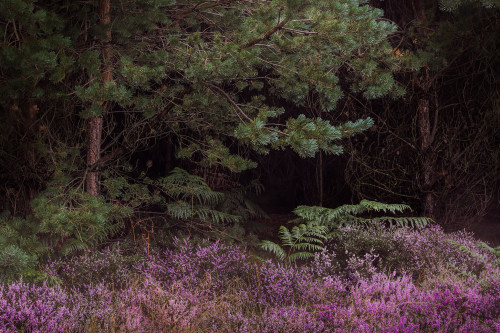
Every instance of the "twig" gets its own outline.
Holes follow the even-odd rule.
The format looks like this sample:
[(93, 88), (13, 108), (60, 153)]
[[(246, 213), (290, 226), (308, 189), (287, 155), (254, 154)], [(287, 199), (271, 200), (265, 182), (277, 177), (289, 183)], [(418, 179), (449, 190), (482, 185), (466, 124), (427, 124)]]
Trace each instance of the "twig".
[(245, 48), (253, 46), (263, 40), (268, 38), (277, 31), (282, 28), (290, 21), (289, 19), (285, 19), (285, 20), (281, 22), (264, 34), (263, 36), (256, 38), (253, 40), (249, 42), (244, 46)]
[(287, 31), (299, 34), (308, 35), (319, 35), (319, 32), (310, 31), (304, 30), (300, 30), (289, 28), (281, 28), (285, 31)]
[(247, 116), (245, 112), (237, 105), (225, 91), (220, 88), (216, 86), (211, 84), (206, 84), (211, 88), (216, 90), (226, 98), (230, 104), (242, 114), (248, 121), (253, 122), (253, 120)]

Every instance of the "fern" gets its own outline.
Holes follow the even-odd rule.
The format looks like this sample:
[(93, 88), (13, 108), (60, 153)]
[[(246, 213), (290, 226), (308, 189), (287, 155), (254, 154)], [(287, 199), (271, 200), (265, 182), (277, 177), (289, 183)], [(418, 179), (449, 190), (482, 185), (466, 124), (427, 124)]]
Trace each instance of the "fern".
[(184, 201), (177, 201), (166, 205), (167, 213), (174, 218), (181, 220), (193, 219), (197, 219), (204, 222), (213, 222), (219, 224), (240, 222), (240, 216), (229, 214), (204, 206), (200, 205), (191, 205)]
[(293, 212), (303, 220), (332, 228), (340, 227), (344, 225), (355, 224), (384, 223), (388, 223), (392, 226), (410, 226), (416, 228), (421, 228), (426, 226), (433, 220), (425, 217), (392, 217), (386, 216), (382, 217), (370, 218), (359, 217), (358, 215), (370, 212), (399, 213), (405, 210), (411, 210), (410, 206), (403, 204), (387, 204), (374, 201), (362, 200), (358, 205), (345, 205), (335, 208), (329, 208), (313, 206), (298, 206)]
[(164, 203), (167, 214), (175, 219), (182, 220), (197, 220), (206, 223), (222, 224), (240, 222), (241, 216), (220, 211), (215, 208), (223, 201), (225, 197), (223, 193), (214, 191), (207, 185), (203, 178), (189, 173), (183, 169), (175, 168), (168, 177), (162, 178), (155, 182), (155, 185), (167, 196), (174, 201)]
[(385, 217), (374, 218), (367, 220), (377, 224), (384, 223), (388, 223), (391, 227), (395, 226), (400, 227), (407, 227), (409, 226), (415, 229), (421, 229), (429, 225), (432, 220), (426, 217), (395, 217), (383, 216)]
[(500, 259), (500, 246), (498, 246), (494, 248), (490, 246), (484, 242), (478, 242), (477, 245), (478, 246), (484, 249), (493, 254)]
[(362, 200), (358, 205), (345, 205), (335, 208), (329, 208), (313, 206), (298, 206), (293, 212), (300, 217), (292, 222), (303, 221), (307, 222), (294, 227), (290, 230), (282, 225), (279, 230), (279, 237), (282, 243), (281, 246), (271, 241), (266, 240), (261, 243), (261, 248), (274, 254), (281, 260), (288, 260), (289, 262), (307, 259), (314, 256), (314, 252), (324, 250), (324, 240), (332, 236), (331, 230), (349, 224), (373, 224), (388, 223), (392, 226), (410, 226), (416, 228), (422, 228), (429, 224), (431, 219), (423, 217), (392, 217), (388, 216), (372, 218), (367, 218), (356, 216), (359, 214), (370, 212), (398, 213), (411, 208), (407, 205), (403, 204), (387, 204), (374, 201)]
[(187, 171), (180, 168), (174, 168), (171, 172), (169, 176), (160, 178), (156, 180), (152, 180), (148, 178), (143, 179), (144, 184), (131, 184), (124, 177), (110, 178), (104, 182), (108, 193), (113, 199), (118, 200), (133, 208), (143, 205), (158, 205), (165, 209), (165, 213), (173, 219), (183, 221), (196, 221), (208, 224), (224, 224), (237, 222), (242, 219), (239, 215), (217, 209), (226, 197), (223, 193), (212, 190), (202, 177), (191, 174)]
[(314, 252), (324, 250), (324, 240), (326, 240), (326, 234), (329, 230), (325, 226), (310, 224), (302, 224), (295, 226), (290, 230), (284, 226), (281, 226), (279, 230), (279, 235), (282, 245), (266, 240), (261, 242), (260, 246), (263, 250), (271, 252), (281, 261), (287, 260), (289, 262), (293, 262), (299, 260), (305, 260), (314, 257)]
[(198, 176), (193, 175), (180, 168), (175, 168), (168, 177), (162, 178), (157, 181), (157, 185), (169, 196), (175, 199), (179, 199), (191, 201), (195, 200), (200, 203), (210, 205), (214, 205), (222, 201), (224, 197), (223, 193), (213, 191), (205, 182), (203, 178)]
[(253, 192), (258, 195), (263, 191), (263, 185), (258, 182), (254, 181), (246, 186), (235, 188), (225, 193), (224, 200), (218, 207), (221, 211), (232, 214), (237, 214), (242, 217), (242, 221), (247, 221), (253, 218), (260, 218), (269, 219), (268, 214), (257, 204), (249, 198), (248, 193)]

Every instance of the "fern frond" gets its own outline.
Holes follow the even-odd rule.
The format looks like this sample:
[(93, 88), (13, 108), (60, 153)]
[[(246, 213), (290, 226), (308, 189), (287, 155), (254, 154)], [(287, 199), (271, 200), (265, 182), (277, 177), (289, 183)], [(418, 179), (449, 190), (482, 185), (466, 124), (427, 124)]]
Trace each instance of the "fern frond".
[(229, 223), (236, 223), (241, 221), (241, 217), (239, 216), (226, 213), (216, 210), (205, 207), (196, 207), (194, 210), (193, 215), (203, 221), (208, 222), (214, 222), (218, 224)]
[(431, 218), (423, 217), (395, 217), (383, 216), (385, 217), (374, 218), (370, 220), (383, 223), (388, 222), (392, 228), (392, 226), (403, 227), (411, 227), (417, 229), (421, 229), (431, 224), (433, 220)]
[(168, 177), (161, 178), (157, 182), (157, 184), (166, 194), (175, 199), (181, 199), (191, 201), (195, 199), (197, 202), (210, 205), (215, 205), (224, 199), (224, 193), (213, 191), (206, 183), (203, 178), (189, 173), (187, 171), (180, 168), (175, 168)]
[(299, 260), (305, 260), (310, 259), (315, 257), (314, 253), (308, 252), (297, 252), (292, 254), (288, 257), (288, 261), (291, 262), (293, 262)]
[(293, 227), (291, 233), (294, 240), (296, 241), (302, 238), (307, 232), (307, 227), (305, 224), (301, 224), (301, 225)]
[(264, 250), (272, 253), (278, 257), (278, 259), (282, 261), (286, 258), (286, 254), (282, 247), (281, 247), (277, 244), (271, 241), (265, 240), (260, 243), (260, 247)]
[(410, 226), (414, 228), (423, 228), (431, 223), (432, 219), (424, 217), (384, 217), (369, 219), (356, 216), (358, 214), (366, 213), (371, 211), (378, 212), (384, 212), (399, 213), (407, 209), (412, 210), (407, 204), (388, 204), (374, 201), (362, 200), (358, 205), (345, 205), (335, 208), (331, 208), (312, 206), (298, 206), (293, 212), (306, 221), (315, 223), (332, 228), (336, 228), (351, 224), (367, 224), (373, 221), (382, 222), (388, 222), (392, 225), (401, 226)]
[(294, 238), (290, 232), (285, 226), (281, 226), (279, 229), (279, 237), (284, 246), (292, 246), (294, 242)]
[(405, 204), (388, 204), (375, 201), (363, 200), (358, 204), (366, 208), (367, 210), (379, 212), (381, 211), (385, 212), (389, 211), (394, 214), (397, 213), (402, 212), (405, 210), (410, 210), (411, 212), (411, 207)]
[(347, 220), (355, 219), (354, 214), (360, 214), (366, 212), (367, 208), (363, 206), (359, 205), (345, 205), (335, 208), (329, 208), (314, 206), (299, 206), (292, 212), (307, 221), (314, 222), (320, 225), (331, 226), (337, 226)]
[(305, 236), (301, 238), (301, 241), (306, 242), (313, 244), (315, 243), (320, 244), (324, 244), (324, 243), (320, 238), (326, 239), (326, 236), (324, 235), (318, 235), (317, 238), (313, 237), (309, 237)]
[(494, 247), (496, 248), (491, 247), (487, 244), (483, 242), (479, 242), (475, 244), (477, 245), (477, 246), (487, 251), (495, 256), (496, 258), (497, 259), (492, 262), (497, 266), (500, 267), (500, 246)]
[(81, 240), (79, 240), (75, 238), (70, 238), (63, 243), (60, 250), (63, 255), (67, 255), (76, 252), (88, 249), (89, 248), (89, 244)]
[(193, 209), (191, 205), (184, 201), (179, 200), (179, 201), (167, 204), (166, 206), (167, 210), (167, 213), (171, 216), (177, 219), (185, 219), (192, 218), (194, 215)]
[(298, 226), (294, 226), (291, 231), (284, 226), (281, 226), (279, 230), (279, 237), (284, 247), (288, 247), (288, 257), (284, 249), (275, 243), (268, 241), (264, 241), (262, 248), (275, 254), (279, 251), (276, 247), (280, 247), (281, 251), (278, 257), (281, 260), (287, 259), (290, 262), (299, 259), (306, 259), (314, 256), (314, 252), (324, 250), (324, 242), (328, 228), (324, 226), (315, 225), (311, 223), (307, 224), (302, 224)]
[(304, 251), (302, 250), (313, 251), (321, 251), (325, 248), (324, 247), (319, 245), (308, 243), (297, 243), (299, 244), (295, 244), (293, 248), (295, 250)]

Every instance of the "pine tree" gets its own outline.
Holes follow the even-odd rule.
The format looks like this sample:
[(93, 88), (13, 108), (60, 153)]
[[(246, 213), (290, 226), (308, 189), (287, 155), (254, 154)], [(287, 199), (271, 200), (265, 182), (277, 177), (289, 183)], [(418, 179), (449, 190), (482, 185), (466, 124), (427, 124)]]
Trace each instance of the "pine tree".
[[(332, 113), (345, 91), (359, 92), (367, 98), (376, 98), (386, 95), (398, 96), (403, 92), (391, 75), (398, 65), (386, 37), (395, 30), (395, 26), (382, 18), (382, 12), (359, 0), (323, 1), (276, 0), (263, 2), (247, 1), (217, 1), (131, 0), (127, 1), (65, 2), (9, 0), (1, 3), (1, 23), (6, 39), (0, 47), (0, 69), (5, 82), (1, 89), (6, 98), (0, 103), (8, 121), (3, 125), (9, 131), (14, 122), (32, 124), (39, 120), (46, 128), (33, 145), (37, 150), (23, 156), (28, 160), (33, 156), (44, 156), (42, 160), (29, 167), (40, 183), (37, 191), (47, 186), (50, 178), (69, 179), (67, 188), (48, 189), (63, 194), (81, 191), (85, 182), (88, 193), (97, 197), (101, 188), (99, 181), (113, 174), (112, 170), (125, 165), (121, 159), (161, 138), (171, 137), (178, 148), (178, 155), (205, 166), (222, 165), (233, 173), (254, 167), (256, 163), (237, 153), (245, 145), (265, 155), (271, 149), (292, 149), (304, 158), (318, 153), (337, 154), (343, 152), (339, 140), (368, 129), (373, 121), (367, 118), (336, 125), (320, 117), (313, 118), (291, 113), (289, 108), (305, 109), (310, 100), (316, 100), (323, 114)], [(27, 121), (17, 109), (22, 101), (29, 101)], [(5, 142), (13, 140), (6, 130), (1, 136)], [(10, 151), (2, 151), (2, 158), (10, 162)], [(43, 104), (43, 108), (33, 117), (33, 110)], [(72, 200), (60, 200), (70, 205)]]
[[(121, 154), (135, 150), (147, 144), (151, 137), (175, 136), (181, 148), (180, 156), (196, 159), (207, 165), (220, 164), (236, 172), (255, 166), (252, 162), (232, 153), (227, 147), (237, 140), (262, 153), (291, 146), (300, 156), (312, 156), (320, 151), (336, 155), (343, 150), (336, 141), (369, 128), (373, 122), (368, 118), (336, 126), (320, 118), (312, 119), (305, 116), (291, 117), (282, 105), (288, 103), (304, 108), (310, 98), (320, 101), (322, 112), (332, 112), (346, 88), (361, 92), (370, 99), (389, 94), (399, 95), (401, 91), (392, 78), (391, 71), (395, 69), (390, 46), (385, 39), (396, 27), (381, 18), (382, 12), (359, 1), (320, 1), (312, 3), (306, 1), (236, 2), (207, 3), (200, 1), (156, 1), (150, 2), (130, 1), (123, 5), (111, 3), (110, 14), (112, 18), (110, 48), (111, 54), (106, 61), (112, 61), (113, 80), (102, 86), (102, 75), (95, 67), (88, 83), (75, 88), (85, 107), (82, 117), (104, 117), (105, 129), (114, 119), (106, 113), (119, 111), (127, 116), (120, 130), (102, 141), (113, 141), (103, 149), (103, 157), (95, 164), (99, 166)], [(99, 53), (91, 49), (81, 56), (90, 75), (90, 66), (99, 62)]]
[(46, 157), (39, 139), (44, 128), (44, 124), (41, 120), (49, 108), (50, 100), (58, 101), (65, 92), (62, 84), (75, 62), (71, 56), (71, 41), (64, 28), (64, 21), (56, 12), (50, 2), (25, 0), (9, 0), (0, 2), (0, 26), (3, 32), (0, 44), (0, 172), (1, 193), (0, 209), (8, 207), (2, 207), (3, 202), (15, 202), (10, 207), (16, 215), (30, 213), (29, 203), (42, 186), (40, 180), (45, 170), (42, 160)]
[[(71, 111), (90, 121), (89, 136), (101, 143), (90, 145), (86, 175), (95, 183), (98, 170), (118, 157), (144, 147), (154, 138), (174, 136), (182, 149), (178, 154), (210, 164), (221, 164), (233, 171), (240, 171), (255, 166), (253, 162), (232, 153), (227, 147), (234, 144), (236, 139), (262, 153), (275, 149), (293, 148), (300, 156), (312, 156), (319, 151), (334, 155), (343, 151), (338, 140), (369, 128), (373, 122), (368, 118), (336, 126), (320, 118), (312, 119), (305, 116), (291, 117), (283, 106), (288, 103), (304, 108), (310, 98), (319, 101), (323, 112), (332, 112), (345, 89), (362, 92), (368, 99), (401, 92), (390, 74), (395, 65), (386, 37), (396, 29), (393, 24), (381, 19), (382, 12), (360, 1), (288, 1), (252, 2), (248, 1), (207, 3), (202, 1), (141, 1), (57, 4), (47, 2), (29, 3), (15, 0), (4, 3), (4, 27), (14, 35), (18, 16), (31, 17), (35, 25), (51, 13), (54, 27), (32, 37), (38, 44), (29, 48), (44, 66), (32, 64), (38, 71), (29, 83), (18, 83), (26, 91), (38, 91), (43, 86), (37, 76), (46, 77), (50, 74), (52, 81), (62, 81), (76, 93), (75, 108)], [(13, 56), (7, 62), (9, 47), (4, 47), (3, 71), (18, 71), (19, 59)], [(73, 58), (54, 52), (62, 47), (72, 48)], [(99, 124), (102, 119), (103, 137), (99, 138)], [(28, 46), (28, 42), (20, 41), (20, 50)], [(94, 184), (92, 193), (97, 195), (99, 186)], [(11, 84), (15, 76), (28, 77), (12, 72)], [(103, 143), (102, 152), (97, 151)]]

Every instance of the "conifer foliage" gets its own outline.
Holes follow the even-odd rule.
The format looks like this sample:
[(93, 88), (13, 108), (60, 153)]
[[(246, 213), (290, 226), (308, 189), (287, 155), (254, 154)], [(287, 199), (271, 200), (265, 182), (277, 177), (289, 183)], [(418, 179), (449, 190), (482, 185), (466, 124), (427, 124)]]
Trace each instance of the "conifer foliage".
[[(245, 144), (262, 153), (290, 147), (303, 157), (311, 156), (320, 151), (336, 155), (343, 150), (337, 141), (372, 126), (372, 120), (367, 118), (339, 125), (317, 117), (312, 118), (305, 115), (311, 100), (319, 102), (321, 112), (332, 112), (345, 91), (358, 91), (370, 99), (386, 95), (400, 95), (402, 91), (394, 81), (391, 73), (397, 66), (386, 38), (396, 27), (382, 18), (382, 12), (358, 0), (326, 1), (165, 1), (143, 1), (111, 2), (109, 11), (110, 25), (99, 19), (99, 8), (95, 2), (63, 2), (10, 0), (2, 3), (2, 29), (8, 39), (0, 47), (0, 70), (8, 75), (1, 107), (6, 114), (26, 99), (33, 105), (45, 103), (33, 120), (60, 117), (55, 107), (64, 108), (66, 119), (72, 119), (72, 133), (84, 133), (87, 129), (79, 119), (102, 118), (101, 152), (88, 166), (81, 162), (81, 173), (94, 175), (117, 160), (149, 145), (153, 140), (168, 136), (179, 146), (178, 155), (206, 165), (220, 164), (235, 172), (255, 167), (255, 163), (235, 153), (234, 144)], [(51, 122), (44, 131), (57, 137), (56, 122)], [(87, 139), (71, 142), (85, 153)], [(42, 147), (55, 144), (39, 138), (35, 145)], [(302, 111), (290, 114), (289, 106)], [(49, 92), (60, 99), (46, 99)], [(6, 151), (1, 153), (8, 159), (12, 152)], [(20, 22), (26, 31), (19, 31)]]
[[(35, 215), (32, 237), (44, 238), (52, 250), (69, 253), (92, 246), (118, 232), (122, 218), (147, 203), (161, 203), (167, 214), (178, 219), (222, 223), (238, 221), (238, 216), (218, 211), (215, 206), (222, 203), (222, 194), (210, 190), (202, 180), (176, 168), (170, 177), (125, 183), (113, 176), (124, 170), (133, 171), (126, 161), (133, 153), (167, 137), (179, 157), (206, 167), (219, 165), (234, 173), (257, 166), (244, 152), (250, 148), (264, 155), (272, 149), (292, 149), (302, 157), (310, 157), (319, 152), (338, 154), (343, 152), (339, 140), (368, 129), (373, 123), (369, 117), (335, 125), (321, 116), (332, 112), (344, 94), (351, 91), (369, 98), (401, 95), (402, 91), (391, 76), (399, 64), (386, 37), (396, 30), (394, 24), (382, 19), (383, 12), (360, 0), (318, 1), (293, 0), (241, 1), (164, 0), (96, 1), (79, 2), (59, 1), (6, 0), (0, 3), (0, 27), (4, 36), (0, 48), (1, 95), (0, 156), (2, 184), (0, 196), (10, 198), (0, 208), (14, 210), (19, 201), (25, 202), (25, 208), (14, 215)], [(319, 113), (313, 117), (308, 111), (313, 100)], [(7, 218), (1, 226), (10, 231), (13, 222)], [(92, 180), (91, 190), (88, 182), (85, 194), (82, 186), (90, 175)], [(98, 119), (99, 126), (87, 126)], [(150, 192), (151, 187), (162, 194)]]

